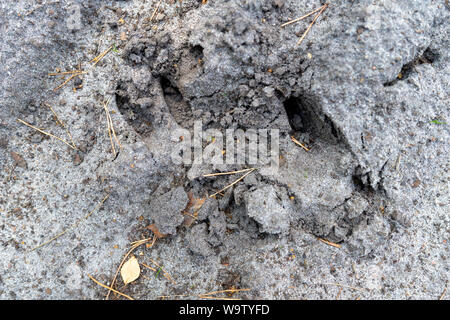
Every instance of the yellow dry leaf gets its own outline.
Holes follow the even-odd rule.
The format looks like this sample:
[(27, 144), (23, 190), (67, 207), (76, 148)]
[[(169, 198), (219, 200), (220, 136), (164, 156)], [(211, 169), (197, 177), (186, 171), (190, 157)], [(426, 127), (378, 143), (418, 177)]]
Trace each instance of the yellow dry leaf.
[(140, 274), (140, 268), (139, 264), (137, 260), (133, 255), (128, 261), (124, 263), (121, 269), (121, 275), (124, 283), (127, 284), (132, 282), (138, 278)]

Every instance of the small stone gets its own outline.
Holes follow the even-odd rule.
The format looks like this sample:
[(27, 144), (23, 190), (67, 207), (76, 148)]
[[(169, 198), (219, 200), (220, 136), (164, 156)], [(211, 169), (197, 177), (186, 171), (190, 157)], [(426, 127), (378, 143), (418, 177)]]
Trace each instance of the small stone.
[(14, 161), (14, 164), (21, 168), (26, 169), (27, 169), (27, 164), (25, 160), (24, 160), (22, 156), (15, 152), (11, 151), (10, 154)]
[(73, 160), (73, 164), (76, 166), (80, 165), (83, 161), (84, 160), (83, 156), (77, 153), (77, 155), (76, 153)]
[(263, 91), (267, 98), (268, 97), (273, 97), (274, 93), (274, 88), (269, 86), (270, 87), (265, 87), (263, 90)]

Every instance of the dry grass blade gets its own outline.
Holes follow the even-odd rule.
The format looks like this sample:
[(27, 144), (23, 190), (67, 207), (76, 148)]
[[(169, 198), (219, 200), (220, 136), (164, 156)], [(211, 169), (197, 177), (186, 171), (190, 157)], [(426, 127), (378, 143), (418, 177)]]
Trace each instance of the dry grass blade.
[(235, 171), (219, 173), (215, 173), (203, 175), (203, 177), (209, 177), (225, 175), (229, 175), (239, 173), (245, 172), (255, 169), (253, 168), (250, 168), (246, 169)]
[(291, 135), (291, 140), (295, 143), (303, 148), (304, 150), (308, 151), (311, 149), (309, 149), (305, 146), (292, 136)]
[(43, 103), (50, 109), (54, 115), (56, 119), (57, 123), (59, 123), (66, 131), (69, 137), (74, 148), (77, 149), (72, 137), (68, 129), (62, 121), (61, 121), (56, 113), (50, 105), (46, 103)]
[(255, 168), (254, 168), (250, 170), (245, 174), (241, 177), (236, 180), (232, 183), (228, 185), (222, 189), (211, 195), (208, 197), (213, 197), (218, 194), (231, 187), (243, 179), (248, 175), (257, 169)]
[(47, 132), (43, 131), (43, 130), (33, 126), (30, 124), (20, 119), (17, 119), (18, 121), (31, 128), (44, 134), (54, 138), (58, 140), (59, 140), (67, 145), (73, 149), (76, 150), (76, 148), (77, 147), (73, 146), (63, 139), (56, 136)]
[(44, 243), (32, 249), (30, 252), (40, 248), (44, 246), (57, 239), (69, 231), (75, 228), (83, 221), (88, 219), (95, 211), (99, 209), (108, 198), (109, 197), (109, 193), (101, 202), (97, 204), (97, 206), (84, 217), (67, 229), (57, 235)]
[(295, 23), (304, 19), (317, 12), (323, 8), (323, 6), (322, 6), (303, 16), (287, 22), (281, 25), (281, 27), (284, 27), (291, 24)]
[(317, 15), (316, 15), (311, 23), (308, 27), (307, 29), (297, 43), (296, 46), (299, 46), (302, 42), (318, 18), (322, 13), (328, 6), (328, 4), (325, 4), (321, 9)]
[(91, 280), (102, 287), (112, 291), (116, 293), (125, 297), (130, 300), (134, 300), (133, 298), (116, 290), (101, 283), (91, 276), (92, 275), (87, 274)]

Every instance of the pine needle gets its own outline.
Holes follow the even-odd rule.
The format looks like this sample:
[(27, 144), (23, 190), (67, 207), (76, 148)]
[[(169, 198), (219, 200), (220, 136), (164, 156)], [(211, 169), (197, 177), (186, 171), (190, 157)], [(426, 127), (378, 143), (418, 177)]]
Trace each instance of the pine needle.
[(69, 231), (75, 228), (83, 221), (88, 219), (95, 211), (99, 209), (108, 198), (109, 197), (109, 193), (96, 207), (83, 218), (81, 219), (70, 227), (65, 230), (52, 238), (44, 243), (34, 248), (29, 252), (31, 252), (44, 246), (57, 239)]
[(77, 73), (81, 73), (85, 74), (86, 72), (78, 70), (73, 70), (69, 71), (59, 72), (52, 73), (48, 73), (48, 76), (54, 76), (65, 75)]
[(228, 185), (222, 189), (211, 195), (208, 197), (213, 197), (218, 194), (222, 192), (231, 187), (243, 179), (248, 175), (254, 171), (256, 170), (256, 168), (252, 168), (245, 174), (241, 177), (236, 180), (232, 183)]
[(297, 43), (296, 46), (299, 46), (302, 42), (318, 18), (322, 13), (328, 6), (328, 4), (325, 4), (321, 9), (319, 13), (315, 16), (312, 22), (302, 36)]
[(112, 50), (113, 46), (112, 44), (110, 47), (100, 54), (90, 61), (90, 63), (93, 65), (90, 67), (94, 67), (108, 52)]
[(92, 275), (87, 274), (91, 280), (102, 287), (103, 287), (118, 294), (123, 296), (130, 300), (134, 300), (133, 298), (116, 290), (101, 283), (91, 276)]
[(77, 76), (81, 75), (86, 73), (87, 72), (77, 70), (77, 72), (72, 74), (69, 78), (68, 78), (60, 85), (53, 90), (56, 91), (63, 87), (71, 80)]
[(302, 20), (317, 12), (323, 8), (323, 6), (322, 6), (303, 16), (287, 22), (281, 25), (281, 27), (285, 27), (286, 26)]
[(76, 150), (76, 147), (70, 144), (66, 141), (65, 140), (47, 132), (43, 131), (43, 130), (36, 127), (20, 119), (16, 119), (20, 122), (31, 128), (44, 134), (54, 138), (58, 140), (59, 140), (67, 145), (73, 149)]
[(61, 121), (56, 113), (50, 105), (46, 103), (43, 103), (50, 109), (54, 115), (56, 119), (57, 123), (59, 123), (66, 131), (69, 137), (74, 148), (77, 149), (72, 137), (72, 136), (67, 128), (63, 122)]
[(255, 168), (249, 168), (247, 169), (246, 169), (235, 171), (219, 173), (215, 173), (203, 175), (203, 177), (210, 177), (214, 176), (229, 175), (239, 173), (246, 172), (251, 170)]

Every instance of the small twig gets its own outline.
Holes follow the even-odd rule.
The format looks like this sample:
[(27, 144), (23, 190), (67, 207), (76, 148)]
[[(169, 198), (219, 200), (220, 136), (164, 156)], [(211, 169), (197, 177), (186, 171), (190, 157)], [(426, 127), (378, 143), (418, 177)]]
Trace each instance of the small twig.
[(110, 47), (93, 59), (89, 62), (93, 65), (90, 67), (93, 67), (113, 48), (113, 45), (110, 46)]
[(69, 78), (68, 78), (60, 85), (53, 90), (56, 91), (63, 87), (64, 86), (71, 80), (75, 77), (86, 73), (87, 72), (77, 70), (77, 72), (72, 74)]
[(281, 27), (284, 27), (290, 24), (292, 24), (299, 21), (304, 19), (305, 18), (306, 18), (315, 13), (323, 8), (323, 6), (320, 7), (309, 13), (303, 16), (287, 22), (281, 25)]
[(61, 141), (73, 149), (76, 150), (76, 147), (73, 146), (67, 142), (65, 140), (58, 137), (52, 134), (46, 132), (36, 127), (35, 127), (28, 123), (20, 119), (16, 119), (20, 122), (31, 128), (44, 134), (54, 138)]
[(314, 24), (323, 11), (328, 7), (328, 4), (325, 4), (320, 11), (314, 18), (314, 19), (302, 36), (297, 43), (296, 46), (299, 46), (302, 42), (306, 36), (307, 35)]
[(101, 202), (97, 204), (97, 206), (84, 217), (70, 227), (65, 230), (49, 240), (42, 244), (32, 249), (30, 252), (40, 248), (44, 246), (57, 239), (69, 231), (75, 228), (83, 221), (88, 219), (95, 211), (99, 209), (104, 202), (108, 199), (109, 195), (109, 193)]
[(245, 174), (241, 177), (236, 180), (232, 183), (228, 185), (222, 189), (211, 195), (208, 197), (213, 197), (218, 194), (224, 191), (237, 183), (243, 179), (248, 175), (257, 169), (255, 168), (253, 168), (250, 170)]
[(340, 244), (334, 243), (324, 239), (320, 238), (318, 238), (320, 241), (326, 244), (337, 248), (341, 248), (342, 246)]
[(130, 300), (134, 300), (133, 298), (116, 290), (101, 283), (91, 276), (92, 275), (87, 274), (91, 280), (102, 287), (103, 287), (118, 294), (123, 296)]
[(294, 136), (291, 136), (291, 140), (295, 143), (303, 148), (304, 150), (308, 151), (311, 149), (309, 149), (301, 143), (296, 139), (295, 138)]

